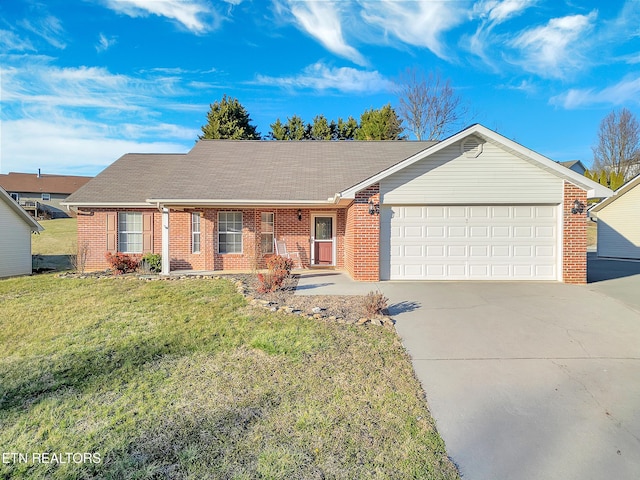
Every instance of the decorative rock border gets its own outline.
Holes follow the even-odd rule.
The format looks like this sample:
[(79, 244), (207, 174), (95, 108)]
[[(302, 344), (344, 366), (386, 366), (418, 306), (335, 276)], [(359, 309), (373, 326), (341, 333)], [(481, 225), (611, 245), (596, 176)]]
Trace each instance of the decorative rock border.
[(55, 275), (60, 278), (95, 278), (99, 279), (112, 278), (127, 280), (162, 281), (167, 281), (187, 279), (225, 279), (233, 282), (238, 293), (244, 296), (249, 304), (275, 312), (282, 312), (328, 322), (360, 326), (369, 325), (393, 328), (395, 321), (386, 314), (372, 318), (363, 317), (357, 320), (344, 318), (333, 315), (327, 315), (325, 308), (318, 306), (313, 307), (311, 312), (305, 312), (294, 307), (263, 299), (255, 298), (251, 293), (249, 286), (242, 280), (234, 278), (232, 274), (228, 275), (209, 274), (199, 275), (183, 275), (163, 276), (151, 274), (130, 273), (117, 275), (108, 270), (104, 271), (86, 273), (66, 272)]

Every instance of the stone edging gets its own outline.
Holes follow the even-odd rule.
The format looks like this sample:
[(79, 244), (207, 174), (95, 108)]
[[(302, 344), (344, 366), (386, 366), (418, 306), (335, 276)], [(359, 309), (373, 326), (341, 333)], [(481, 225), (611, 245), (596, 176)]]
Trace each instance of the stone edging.
[(254, 298), (250, 293), (248, 286), (241, 280), (236, 279), (231, 275), (228, 277), (221, 275), (183, 275), (164, 277), (152, 274), (128, 274), (114, 275), (109, 271), (101, 271), (81, 274), (73, 272), (66, 272), (56, 275), (58, 278), (96, 278), (100, 279), (105, 278), (114, 278), (134, 280), (157, 281), (167, 281), (183, 279), (225, 279), (231, 281), (239, 294), (243, 295), (249, 304), (266, 309), (272, 312), (282, 312), (314, 319), (319, 320), (359, 326), (366, 325), (372, 325), (393, 328), (395, 322), (389, 315), (382, 315), (376, 318), (368, 318), (364, 317), (357, 320), (352, 320), (325, 314), (325, 309), (318, 307), (314, 307), (311, 313), (306, 313), (293, 307), (266, 300)]

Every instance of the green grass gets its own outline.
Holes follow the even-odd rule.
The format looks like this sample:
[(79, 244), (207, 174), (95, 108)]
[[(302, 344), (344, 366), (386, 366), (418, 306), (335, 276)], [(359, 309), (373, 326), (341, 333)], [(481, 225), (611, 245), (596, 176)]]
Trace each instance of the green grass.
[(37, 234), (32, 235), (32, 243), (33, 265), (34, 269), (41, 268), (60, 270), (67, 270), (72, 268), (72, 263), (69, 257), (76, 254), (77, 250), (77, 218), (62, 218), (51, 220), (42, 220), (38, 222), (44, 227), (44, 231)]
[(19, 478), (61, 479), (92, 478), (135, 479), (154, 478), (287, 479), (341, 478), (453, 479), (458, 477), (431, 419), (422, 391), (396, 334), (383, 329), (328, 324), (249, 307), (229, 282), (222, 280), (187, 280), (146, 282), (135, 279), (70, 279), (46, 275), (0, 281), (0, 435), (1, 452), (85, 452), (100, 453), (101, 464), (0, 463), (0, 479)]

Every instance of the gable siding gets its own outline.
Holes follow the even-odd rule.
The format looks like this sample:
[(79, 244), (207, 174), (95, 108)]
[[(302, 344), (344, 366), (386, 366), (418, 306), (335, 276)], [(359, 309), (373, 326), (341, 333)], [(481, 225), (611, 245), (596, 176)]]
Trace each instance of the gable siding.
[(31, 231), (29, 227), (21, 217), (3, 202), (0, 199), (0, 243), (0, 277), (30, 274), (32, 270), (31, 249)]
[(597, 235), (598, 239), (597, 246), (598, 256), (605, 257), (640, 259), (640, 211), (638, 207), (640, 203), (640, 187), (636, 186), (605, 207), (597, 214), (598, 222)]
[(563, 198), (563, 181), (554, 175), (490, 143), (485, 143), (481, 154), (474, 159), (461, 154), (460, 143), (456, 143), (431, 156), (387, 177), (381, 181), (382, 203), (399, 205), (404, 204), (524, 204), (561, 203)]

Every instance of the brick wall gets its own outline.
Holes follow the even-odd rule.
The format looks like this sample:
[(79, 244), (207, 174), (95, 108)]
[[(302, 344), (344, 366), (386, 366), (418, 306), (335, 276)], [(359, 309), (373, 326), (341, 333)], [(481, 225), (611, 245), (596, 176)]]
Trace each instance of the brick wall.
[[(161, 213), (155, 209), (127, 208), (120, 209), (111, 209), (107, 210), (103, 209), (83, 210), (77, 215), (77, 244), (79, 250), (86, 248), (87, 253), (85, 267), (87, 271), (103, 270), (109, 268), (110, 266), (106, 259), (107, 247), (107, 214), (121, 211), (132, 212), (151, 212), (153, 215), (153, 253), (161, 253)], [(140, 258), (142, 254), (133, 256)]]
[(379, 185), (375, 184), (357, 193), (355, 199), (346, 212), (345, 253), (345, 266), (353, 278), (360, 281), (379, 281), (380, 226), (380, 215), (369, 215), (369, 201), (372, 200), (377, 206), (379, 202)]
[[(288, 251), (299, 253), (303, 266), (309, 267), (310, 258), (311, 210), (301, 208), (302, 218), (298, 220), (297, 208), (291, 209), (252, 209), (206, 208), (181, 211), (170, 211), (169, 218), (170, 265), (172, 270), (184, 269), (203, 270), (250, 270), (254, 268), (265, 268), (269, 254), (261, 254), (261, 212), (274, 213), (274, 234), (277, 239), (285, 241)], [(91, 209), (78, 216), (78, 245), (86, 244), (89, 252), (86, 265), (88, 271), (105, 269), (109, 267), (105, 257), (107, 250), (106, 230), (107, 226), (107, 213), (122, 211), (144, 211), (153, 213), (153, 253), (162, 253), (162, 214), (157, 209), (124, 208), (120, 209)], [(243, 252), (236, 254), (218, 254), (218, 213), (222, 211), (241, 211), (243, 219)], [(330, 212), (336, 214), (336, 267), (344, 267), (346, 210), (338, 209)], [(192, 253), (191, 216), (192, 212), (200, 212), (201, 253)]]
[[(565, 181), (564, 186), (563, 229), (563, 282), (571, 284), (585, 284), (587, 280), (587, 257), (586, 253), (587, 241), (587, 235), (586, 231), (587, 223), (586, 213), (587, 195), (586, 191), (570, 183)], [(571, 211), (576, 199), (586, 206), (584, 212), (580, 214), (573, 214)]]

